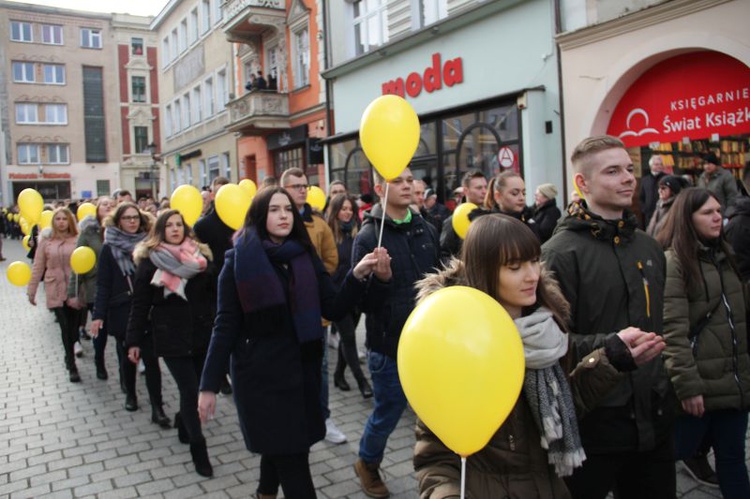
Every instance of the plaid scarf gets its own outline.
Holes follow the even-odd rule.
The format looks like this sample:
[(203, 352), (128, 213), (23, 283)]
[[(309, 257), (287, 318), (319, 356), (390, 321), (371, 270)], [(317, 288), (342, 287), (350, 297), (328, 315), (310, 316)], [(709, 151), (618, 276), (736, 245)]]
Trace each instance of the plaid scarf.
[(189, 279), (206, 269), (207, 265), (207, 259), (202, 255), (198, 246), (191, 238), (186, 237), (180, 245), (169, 244), (164, 241), (149, 252), (150, 261), (158, 268), (152, 279), (151, 284), (158, 287), (164, 287), (164, 296), (166, 297), (173, 293), (188, 301), (185, 292), (185, 287)]
[(297, 241), (287, 239), (281, 244), (276, 244), (268, 240), (261, 240), (255, 228), (251, 227), (240, 234), (235, 244), (234, 272), (239, 300), (244, 313), (250, 313), (287, 303), (287, 294), (274, 266), (285, 265), (289, 274), (288, 302), (296, 335), (300, 343), (323, 339), (317, 276), (311, 254)]
[(525, 373), (523, 391), (540, 434), (542, 447), (548, 451), (548, 462), (553, 465), (558, 476), (562, 477), (571, 475), (575, 467), (581, 466), (586, 457), (582, 447), (571, 389), (566, 375), (559, 364), (559, 359), (567, 353), (568, 345), (567, 335), (560, 330), (550, 311), (542, 307), (530, 315), (514, 321), (522, 338), (527, 368)]
[(132, 276), (135, 271), (135, 266), (133, 262), (133, 251), (136, 245), (147, 237), (147, 232), (130, 233), (123, 231), (116, 227), (112, 226), (105, 229), (104, 240), (110, 247), (117, 264), (124, 276)]

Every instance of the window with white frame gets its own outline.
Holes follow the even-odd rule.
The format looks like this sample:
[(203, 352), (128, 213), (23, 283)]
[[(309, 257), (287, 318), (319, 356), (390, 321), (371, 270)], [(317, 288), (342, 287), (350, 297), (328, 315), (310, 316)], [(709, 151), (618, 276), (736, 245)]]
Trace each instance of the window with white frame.
[(208, 173), (205, 159), (198, 159), (199, 168), (200, 180), (202, 186), (206, 186), (209, 185)]
[(192, 165), (193, 164), (189, 163), (185, 165), (184, 165), (186, 176), (186, 183), (190, 185), (193, 185), (193, 176)]
[(28, 22), (15, 21), (11, 21), (11, 41), (22, 42), (33, 42), (33, 35), (32, 24)]
[(182, 100), (183, 124), (182, 128), (185, 129), (189, 128), (192, 124), (191, 119), (191, 104), (190, 95), (191, 94), (187, 93), (183, 95)]
[(170, 61), (174, 61), (180, 53), (178, 39), (178, 32), (176, 27), (171, 33), (170, 44), (171, 48), (170, 57)]
[(355, 54), (360, 55), (368, 52), (388, 42), (387, 15), (387, 0), (357, 0), (352, 4), (354, 17), (353, 20), (355, 47)]
[(306, 24), (299, 29), (293, 32), (294, 46), (294, 80), (295, 88), (300, 88), (310, 84), (310, 60), (309, 37), (309, 29)]
[(81, 47), (85, 48), (98, 49), (102, 49), (102, 41), (101, 30), (97, 29), (87, 28), (81, 28)]
[(182, 117), (181, 104), (178, 98), (174, 103), (174, 110), (175, 112), (173, 121), (175, 129), (175, 134), (182, 130)]
[(178, 185), (183, 185), (184, 183), (184, 169), (183, 165), (181, 165), (177, 167), (176, 172), (177, 181)]
[(193, 88), (192, 103), (192, 115), (194, 123), (198, 123), (202, 121), (202, 106), (203, 106), (200, 86), (198, 86)]
[(65, 66), (61, 64), (42, 64), (44, 80), (44, 84), (62, 85), (66, 83), (65, 74)]
[(67, 123), (67, 105), (63, 104), (44, 104), (45, 124), (66, 125)]
[(169, 37), (165, 37), (162, 41), (162, 67), (166, 67), (171, 61), (171, 57)]
[(179, 53), (183, 53), (187, 49), (188, 25), (187, 18), (183, 18), (180, 23), (178, 31), (178, 35)]
[(220, 163), (219, 156), (214, 155), (209, 157), (208, 156), (208, 161), (209, 183), (213, 181), (216, 177), (220, 176)]
[(17, 103), (16, 106), (16, 124), (33, 124), (38, 123), (38, 104), (34, 103)]
[(42, 43), (46, 44), (59, 45), (63, 45), (63, 27), (60, 25), (54, 25), (42, 24), (41, 28), (42, 34)]
[(148, 138), (148, 127), (144, 126), (134, 126), (133, 130), (134, 144), (134, 149), (136, 154), (143, 154), (147, 152), (147, 148), (149, 143)]
[(137, 37), (133, 37), (131, 40), (131, 54), (134, 55), (139, 56), (144, 54), (144, 42), (143, 38)]
[(132, 76), (131, 82), (132, 102), (142, 103), (146, 102), (146, 78), (143, 76)]
[(198, 11), (197, 7), (190, 11), (189, 36), (189, 42), (191, 45), (197, 41), (198, 39), (199, 22), (198, 15)]
[(46, 163), (51, 164), (69, 164), (69, 144), (47, 144), (43, 147), (45, 147), (46, 159), (47, 159)]
[(218, 24), (222, 19), (222, 15), (221, 6), (222, 0), (212, 0), (212, 16), (214, 24)]
[(224, 176), (229, 179), (231, 175), (230, 154), (228, 152), (224, 152), (221, 156), (221, 170)]
[(35, 83), (35, 64), (31, 62), (12, 61), (12, 69), (13, 81), (17, 83)]
[(213, 116), (215, 112), (215, 102), (213, 81), (212, 77), (205, 80), (204, 98), (205, 100), (205, 106), (204, 106), (206, 118)]
[(165, 120), (165, 133), (167, 137), (171, 136), (173, 132), (172, 115), (172, 106), (168, 104), (165, 107), (165, 114), (164, 112)]
[(217, 110), (220, 111), (224, 109), (225, 105), (228, 100), (228, 93), (226, 71), (223, 69), (217, 72), (217, 83), (216, 87), (217, 95)]
[(211, 24), (211, 9), (210, 0), (201, 0), (201, 34), (204, 34), (209, 31)]
[(40, 150), (41, 148), (39, 144), (30, 144), (18, 143), (18, 164), (21, 165), (36, 164), (40, 164), (41, 162)]

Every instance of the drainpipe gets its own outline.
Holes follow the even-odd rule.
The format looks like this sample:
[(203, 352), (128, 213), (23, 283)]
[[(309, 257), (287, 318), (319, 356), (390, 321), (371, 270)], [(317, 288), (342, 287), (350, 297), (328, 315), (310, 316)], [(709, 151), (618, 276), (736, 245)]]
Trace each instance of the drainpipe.
[[(555, 40), (555, 48), (557, 55), (557, 66), (558, 76), (559, 98), (560, 120), (560, 135), (562, 155), (563, 177), (564, 206), (567, 206), (570, 201), (569, 197), (569, 181), (567, 173), (566, 162), (565, 137), (564, 106), (561, 55), (559, 45)], [(555, 35), (560, 34), (562, 30), (561, 9), (560, 4), (561, 0), (554, 0), (554, 9)]]
[[(323, 42), (323, 56), (324, 54), (323, 67), (324, 70), (328, 69), (329, 53), (329, 48), (328, 17), (327, 0), (320, 0), (321, 4), (322, 14)], [(332, 86), (332, 81), (325, 79), (325, 106), (326, 126), (327, 136), (333, 135), (332, 126), (333, 122), (332, 117), (332, 109), (331, 102), (333, 93)], [(330, 185), (330, 165), (328, 159), (328, 145), (326, 145), (324, 151), (324, 159), (326, 167), (325, 169), (326, 185)]]

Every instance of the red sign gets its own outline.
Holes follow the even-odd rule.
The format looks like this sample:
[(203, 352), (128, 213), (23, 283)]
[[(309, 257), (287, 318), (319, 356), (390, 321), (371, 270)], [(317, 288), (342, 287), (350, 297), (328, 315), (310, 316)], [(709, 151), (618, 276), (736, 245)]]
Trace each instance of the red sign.
[(45, 173), (41, 175), (34, 173), (8, 173), (9, 179), (23, 180), (40, 179), (70, 179), (71, 175), (68, 173)]
[(462, 60), (460, 57), (447, 61), (441, 65), (441, 53), (435, 53), (432, 57), (432, 66), (425, 69), (423, 73), (413, 72), (408, 75), (405, 82), (403, 78), (398, 78), (389, 81), (382, 84), (382, 95), (393, 94), (405, 97), (405, 92), (409, 96), (413, 98), (417, 97), (423, 89), (428, 93), (442, 89), (443, 82), (448, 88), (463, 82), (463, 77)]
[(667, 143), (681, 141), (684, 137), (692, 140), (709, 138), (712, 134), (731, 135), (750, 133), (750, 68), (734, 58), (717, 52), (706, 51), (680, 55), (663, 61), (643, 74), (626, 92), (612, 114), (607, 133), (618, 137), (629, 147), (644, 146), (654, 142)]
[(497, 154), (499, 163), (501, 167), (506, 168), (512, 168), (515, 164), (515, 156), (511, 148), (507, 147), (501, 147)]

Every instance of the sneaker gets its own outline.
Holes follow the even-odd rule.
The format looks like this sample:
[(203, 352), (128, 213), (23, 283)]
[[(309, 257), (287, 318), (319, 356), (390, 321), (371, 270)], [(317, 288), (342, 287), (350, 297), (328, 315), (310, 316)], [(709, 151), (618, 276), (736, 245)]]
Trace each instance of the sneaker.
[(75, 356), (79, 358), (83, 356), (83, 349), (81, 343), (77, 340), (74, 345), (74, 350)]
[(359, 458), (354, 465), (355, 472), (359, 478), (361, 487), (364, 493), (368, 496), (374, 498), (386, 498), (390, 497), (390, 493), (380, 476), (378, 463), (367, 463)]
[(336, 333), (330, 333), (328, 336), (328, 346), (333, 349), (336, 350), (338, 349), (340, 341), (340, 336)]
[(719, 484), (717, 475), (708, 462), (706, 455), (696, 455), (688, 459), (683, 460), (682, 462), (685, 469), (693, 479), (703, 485), (711, 487), (718, 487)]
[(347, 442), (347, 437), (337, 427), (332, 420), (329, 418), (325, 420), (326, 426), (326, 431), (325, 440), (330, 443), (335, 444), (341, 444)]

